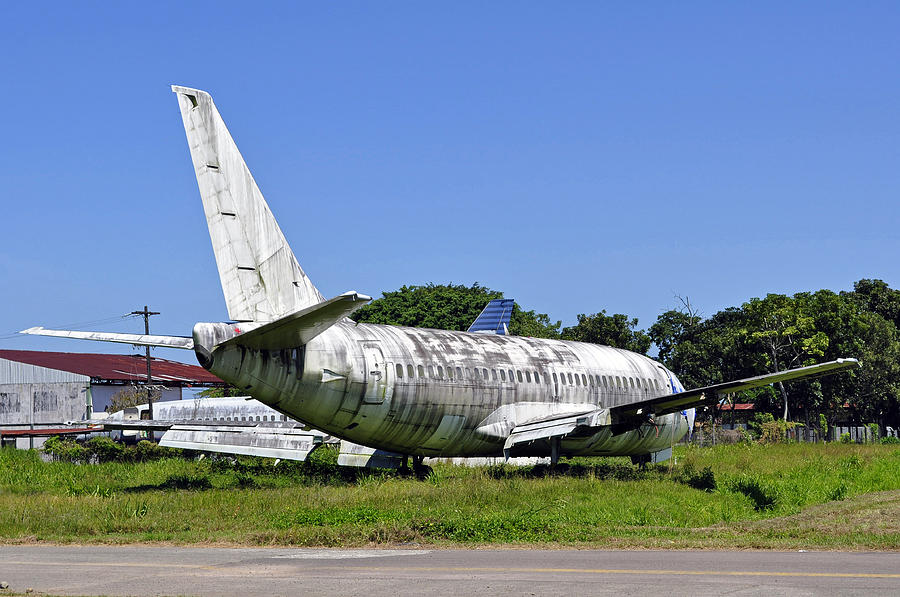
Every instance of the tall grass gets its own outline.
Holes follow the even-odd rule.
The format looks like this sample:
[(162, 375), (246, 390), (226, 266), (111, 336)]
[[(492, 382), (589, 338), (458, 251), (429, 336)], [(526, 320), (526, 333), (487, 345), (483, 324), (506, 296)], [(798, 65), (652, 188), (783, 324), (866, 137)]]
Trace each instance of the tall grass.
[[(34, 453), (0, 449), (0, 541), (51, 541), (227, 543), (258, 545), (352, 545), (413, 542), (442, 544), (533, 543), (647, 546), (782, 546), (799, 539), (752, 524), (768, 524), (816, 505), (845, 500), (874, 491), (900, 490), (900, 449), (895, 446), (797, 445), (741, 445), (681, 449), (676, 462), (640, 470), (623, 459), (574, 459), (564, 474), (551, 473), (546, 467), (469, 467), (439, 466), (422, 482), (390, 472), (358, 472), (338, 469), (333, 451), (323, 450), (309, 463), (279, 463), (257, 459), (166, 459), (152, 462), (79, 465), (61, 462), (43, 462)], [(866, 535), (851, 529), (839, 536), (820, 536), (818, 546), (900, 547), (900, 535), (891, 528)], [(900, 497), (888, 507), (900, 510)]]

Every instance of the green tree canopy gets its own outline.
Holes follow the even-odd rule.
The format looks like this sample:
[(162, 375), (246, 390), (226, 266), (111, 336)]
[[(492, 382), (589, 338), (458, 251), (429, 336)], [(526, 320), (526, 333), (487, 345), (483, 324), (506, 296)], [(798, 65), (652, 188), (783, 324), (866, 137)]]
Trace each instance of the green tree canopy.
[[(358, 322), (462, 331), (466, 330), (475, 320), (490, 300), (503, 298), (503, 294), (480, 285), (476, 282), (471, 286), (450, 284), (415, 286), (403, 286), (399, 290), (383, 292), (383, 296), (355, 312), (351, 317)], [(558, 338), (561, 322), (551, 322), (548, 315), (524, 310), (516, 303), (511, 314), (510, 333), (514, 335), (548, 338)]]
[(638, 318), (629, 319), (625, 314), (606, 315), (605, 309), (591, 315), (581, 314), (577, 315), (578, 323), (574, 326), (563, 329), (561, 336), (563, 340), (570, 340), (600, 344), (621, 348), (644, 354), (649, 350), (651, 343), (651, 337), (644, 332), (637, 329)]

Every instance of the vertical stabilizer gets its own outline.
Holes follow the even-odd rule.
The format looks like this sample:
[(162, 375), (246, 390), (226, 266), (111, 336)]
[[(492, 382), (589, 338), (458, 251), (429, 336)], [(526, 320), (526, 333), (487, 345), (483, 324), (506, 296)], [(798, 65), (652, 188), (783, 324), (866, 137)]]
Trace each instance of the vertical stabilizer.
[(208, 93), (199, 90), (172, 85), (172, 89), (177, 95), (230, 319), (237, 321), (271, 321), (323, 301), (323, 297), (302, 270)]

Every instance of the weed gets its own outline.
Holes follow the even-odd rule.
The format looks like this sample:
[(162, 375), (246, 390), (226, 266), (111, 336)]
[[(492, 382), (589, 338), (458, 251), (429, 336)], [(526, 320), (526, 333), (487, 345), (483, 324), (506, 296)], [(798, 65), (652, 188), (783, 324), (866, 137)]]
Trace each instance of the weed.
[(847, 497), (848, 490), (846, 485), (843, 482), (829, 491), (827, 495), (827, 501), (840, 501)]
[(742, 476), (733, 481), (729, 489), (734, 492), (743, 494), (750, 498), (754, 505), (754, 509), (758, 511), (768, 510), (774, 507), (777, 502), (777, 495), (773, 489), (764, 482), (757, 478), (748, 476)]
[(717, 485), (714, 473), (710, 466), (705, 467), (699, 472), (695, 472), (692, 467), (685, 465), (683, 469), (680, 480), (684, 483), (693, 488), (711, 492), (716, 490)]

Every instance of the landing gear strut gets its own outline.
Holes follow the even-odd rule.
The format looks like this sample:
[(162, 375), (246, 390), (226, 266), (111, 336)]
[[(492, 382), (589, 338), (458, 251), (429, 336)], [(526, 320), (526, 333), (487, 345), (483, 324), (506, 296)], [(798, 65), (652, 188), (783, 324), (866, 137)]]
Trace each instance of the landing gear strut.
[(427, 478), (431, 474), (432, 468), (423, 464), (424, 456), (413, 456), (413, 471), (416, 477), (421, 480)]

